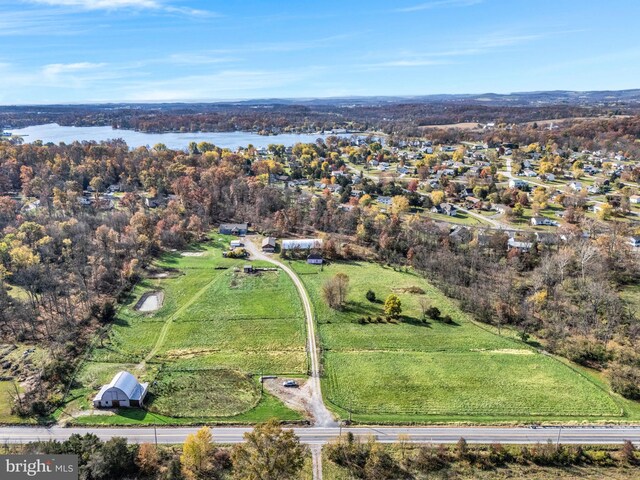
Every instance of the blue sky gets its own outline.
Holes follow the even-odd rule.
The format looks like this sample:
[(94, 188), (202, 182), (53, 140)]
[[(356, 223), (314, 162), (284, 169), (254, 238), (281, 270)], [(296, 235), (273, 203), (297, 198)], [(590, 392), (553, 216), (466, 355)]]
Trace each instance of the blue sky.
[(640, 87), (640, 29), (636, 26), (640, 13), (640, 0), (406, 0), (384, 1), (239, 0), (211, 1), (177, 0), (0, 0), (0, 104), (104, 102), (186, 101), (261, 98), (328, 97), (354, 95), (417, 95), (443, 93), (472, 93), (567, 89), (572, 90), (626, 89)]

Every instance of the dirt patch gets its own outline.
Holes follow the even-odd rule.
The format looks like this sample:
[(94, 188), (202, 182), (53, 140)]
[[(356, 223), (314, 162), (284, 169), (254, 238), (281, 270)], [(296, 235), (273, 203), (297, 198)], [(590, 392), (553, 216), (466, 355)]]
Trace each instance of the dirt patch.
[(164, 292), (160, 291), (156, 291), (143, 294), (136, 304), (134, 309), (138, 311), (147, 313), (156, 311), (161, 308), (164, 300)]
[(180, 271), (176, 269), (167, 268), (167, 269), (154, 268), (150, 268), (146, 270), (146, 277), (150, 279), (158, 279), (173, 278), (177, 277), (181, 275)]
[(392, 291), (400, 293), (422, 294), (425, 294), (425, 292), (422, 288), (415, 286), (410, 286), (412, 287), (400, 288), (393, 288)]
[(483, 353), (494, 353), (512, 355), (533, 355), (534, 351), (526, 349), (498, 349), (492, 350), (475, 349), (471, 350)]
[(205, 252), (181, 252), (181, 256), (186, 257), (200, 257), (205, 255)]
[[(307, 379), (279, 377), (274, 379), (264, 379), (264, 389), (278, 398), (290, 408), (304, 414), (308, 419), (312, 419), (311, 406), (311, 382)], [(300, 384), (298, 388), (285, 387), (281, 384), (288, 380), (294, 380)]]

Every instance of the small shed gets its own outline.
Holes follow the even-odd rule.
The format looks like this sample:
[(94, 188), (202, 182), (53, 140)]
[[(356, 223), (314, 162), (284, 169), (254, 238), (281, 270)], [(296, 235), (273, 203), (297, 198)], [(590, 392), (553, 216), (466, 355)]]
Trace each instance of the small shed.
[(148, 390), (148, 383), (139, 383), (135, 377), (130, 373), (126, 371), (121, 371), (115, 375), (110, 383), (103, 386), (93, 400), (94, 407), (99, 408), (138, 407), (143, 406), (143, 402)]
[(244, 245), (242, 241), (240, 240), (232, 240), (230, 243), (230, 247), (231, 249), (243, 247)]
[(267, 253), (271, 253), (275, 252), (276, 246), (276, 238), (272, 237), (268, 237), (262, 240), (262, 251)]
[(315, 253), (311, 253), (307, 258), (307, 263), (310, 264), (319, 265), (323, 264), (323, 259), (322, 255)]
[(246, 264), (245, 266), (244, 264), (243, 271), (245, 273), (249, 273), (249, 274), (254, 272), (254, 268), (252, 265)]

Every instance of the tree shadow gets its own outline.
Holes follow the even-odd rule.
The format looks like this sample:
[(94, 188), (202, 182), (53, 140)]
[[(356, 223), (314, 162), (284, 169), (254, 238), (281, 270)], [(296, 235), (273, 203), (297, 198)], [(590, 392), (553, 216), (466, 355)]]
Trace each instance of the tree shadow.
[(428, 321), (424, 321), (413, 317), (403, 316), (402, 315), (399, 319), (401, 323), (416, 326), (423, 327), (432, 328), (432, 322)]

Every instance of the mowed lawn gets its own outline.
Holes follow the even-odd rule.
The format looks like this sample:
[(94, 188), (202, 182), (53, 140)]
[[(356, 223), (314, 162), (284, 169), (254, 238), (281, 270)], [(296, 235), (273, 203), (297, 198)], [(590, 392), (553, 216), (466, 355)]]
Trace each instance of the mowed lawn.
[[(193, 421), (257, 421), (275, 416), (285, 420), (299, 420), (301, 415), (286, 408), (273, 398), (260, 393), (258, 376), (263, 374), (290, 375), (306, 375), (307, 367), (305, 322), (301, 301), (290, 278), (280, 270), (246, 274), (241, 269), (248, 261), (222, 258), (222, 249), (227, 246), (228, 238), (216, 239), (193, 249), (190, 256), (175, 252), (164, 255), (155, 266), (169, 275), (165, 278), (145, 279), (137, 285), (128, 302), (120, 309), (117, 320), (104, 339), (96, 340), (94, 348), (78, 376), (79, 384), (70, 394), (76, 408), (86, 409), (97, 389), (121, 369), (127, 369), (141, 380), (151, 382), (148, 408), (150, 413), (134, 415), (123, 409), (115, 416), (101, 415), (77, 418), (80, 423), (135, 423), (136, 418), (145, 423), (173, 417), (177, 423), (186, 423), (190, 417)], [(143, 313), (135, 309), (136, 303), (146, 292), (163, 291), (165, 303), (155, 312)], [(257, 267), (271, 265), (252, 262)]]
[[(334, 263), (321, 269), (302, 262), (293, 262), (313, 301), (323, 353), (323, 393), (331, 408), (345, 418), (351, 410), (353, 420), (374, 423), (448, 421), (529, 421), (560, 419), (613, 419), (622, 415), (622, 410), (614, 398), (584, 374), (507, 336), (500, 336), (474, 323), (437, 289), (418, 275), (364, 262)], [(327, 307), (321, 296), (321, 287), (326, 280), (340, 272), (350, 276), (350, 291), (345, 311), (338, 312)], [(391, 293), (398, 294), (402, 303), (402, 318), (396, 323), (359, 323), (362, 318), (383, 316), (383, 300)], [(421, 297), (453, 319), (453, 325), (435, 321), (422, 322)], [(374, 290), (378, 300), (372, 304), (364, 297), (368, 289)]]

